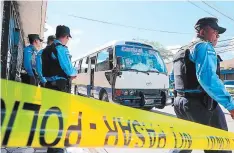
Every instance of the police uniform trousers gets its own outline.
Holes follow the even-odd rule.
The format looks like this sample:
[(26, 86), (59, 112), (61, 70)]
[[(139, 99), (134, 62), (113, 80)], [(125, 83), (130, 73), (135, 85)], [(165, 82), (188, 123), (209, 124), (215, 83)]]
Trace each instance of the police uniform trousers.
[[(219, 105), (218, 105), (211, 111), (208, 110), (204, 102), (200, 96), (188, 97), (178, 96), (175, 98), (174, 105), (174, 110), (178, 118), (195, 122), (213, 127), (228, 131), (228, 129), (224, 113), (223, 112)], [(193, 151), (191, 150), (179, 150), (175, 149), (170, 151), (170, 153), (190, 153)], [(232, 151), (228, 151), (204, 150), (205, 153), (232, 153)]]
[[(45, 88), (49, 88), (50, 89), (64, 92), (68, 92), (69, 90), (67, 88), (67, 80), (61, 79), (62, 80), (58, 80), (51, 82), (50, 81), (46, 82), (45, 87)], [(65, 152), (63, 148), (48, 148), (47, 151), (47, 153), (63, 153)]]
[(28, 84), (37, 86), (38, 83), (37, 78), (36, 76), (29, 76), (28, 74), (24, 74), (20, 77), (22, 78), (22, 82)]
[(64, 92), (69, 92), (69, 90), (67, 85), (67, 83), (68, 85), (67, 80), (63, 79), (59, 79), (61, 80), (51, 81), (46, 82), (45, 87), (51, 89)]

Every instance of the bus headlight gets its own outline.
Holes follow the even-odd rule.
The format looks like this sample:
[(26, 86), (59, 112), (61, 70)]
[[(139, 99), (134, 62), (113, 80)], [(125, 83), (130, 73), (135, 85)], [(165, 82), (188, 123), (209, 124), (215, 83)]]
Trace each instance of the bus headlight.
[(135, 91), (134, 90), (130, 90), (129, 93), (129, 95), (133, 96), (135, 93)]
[(126, 90), (122, 93), (126, 96), (126, 94), (127, 96), (129, 92)]

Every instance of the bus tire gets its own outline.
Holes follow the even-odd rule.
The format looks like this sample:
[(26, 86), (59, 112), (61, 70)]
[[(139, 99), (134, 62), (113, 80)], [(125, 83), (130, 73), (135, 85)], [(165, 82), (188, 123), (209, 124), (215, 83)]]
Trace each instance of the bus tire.
[(166, 105), (166, 99), (167, 101), (166, 94), (165, 92), (161, 92), (162, 99), (160, 100), (162, 101), (160, 105), (156, 106), (155, 107), (159, 109), (163, 109)]
[(159, 106), (155, 106), (155, 108), (160, 109), (162, 109), (167, 105), (163, 104)]
[(80, 93), (78, 91), (78, 86), (75, 86), (74, 89), (74, 94), (76, 95), (80, 95)]
[(101, 100), (107, 102), (109, 102), (108, 95), (106, 92), (107, 91), (103, 91), (101, 95), (100, 101)]
[(151, 106), (147, 107), (143, 107), (143, 110), (151, 110), (155, 107), (154, 106)]
[(74, 95), (77, 95), (77, 86), (74, 86)]

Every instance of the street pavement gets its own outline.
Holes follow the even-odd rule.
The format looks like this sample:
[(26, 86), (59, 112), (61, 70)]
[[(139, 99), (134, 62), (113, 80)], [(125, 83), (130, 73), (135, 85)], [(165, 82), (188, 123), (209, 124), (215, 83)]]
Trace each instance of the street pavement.
[[(84, 148), (68, 148), (66, 149), (67, 153), (144, 153), (167, 153), (170, 151), (167, 149), (137, 149), (119, 148), (88, 148), (82, 149)], [(10, 148), (4, 149), (6, 148), (2, 149), (1, 148), (1, 153), (46, 153), (46, 149), (41, 149), (23, 148), (18, 149), (16, 148)], [(170, 104), (163, 109), (153, 109), (152, 112), (159, 113), (175, 117), (175, 114), (172, 106)], [(224, 111), (229, 129), (230, 132), (234, 132), (234, 119), (233, 121), (227, 110), (225, 110), (222, 106), (223, 111)], [(193, 153), (203, 153), (203, 151), (199, 150), (194, 150)], [(234, 153), (234, 151), (232, 152)]]

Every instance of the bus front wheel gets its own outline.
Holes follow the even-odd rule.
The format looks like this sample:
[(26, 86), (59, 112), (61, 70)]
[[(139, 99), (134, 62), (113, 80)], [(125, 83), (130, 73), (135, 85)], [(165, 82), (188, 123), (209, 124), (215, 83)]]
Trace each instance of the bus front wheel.
[(77, 95), (77, 86), (74, 86), (74, 95)]
[(80, 95), (79, 91), (78, 90), (78, 86), (75, 86), (74, 89), (74, 94), (76, 95)]
[(109, 102), (108, 97), (108, 95), (104, 90), (101, 97), (102, 102), (103, 101)]
[(151, 110), (155, 107), (154, 106), (150, 106), (148, 107), (144, 107), (141, 109), (146, 110)]

